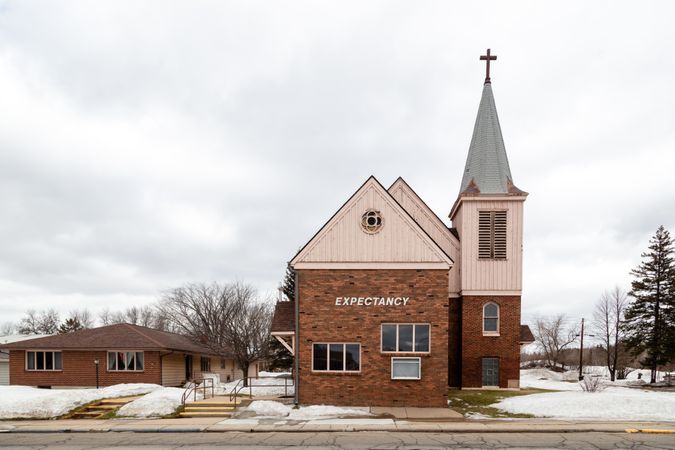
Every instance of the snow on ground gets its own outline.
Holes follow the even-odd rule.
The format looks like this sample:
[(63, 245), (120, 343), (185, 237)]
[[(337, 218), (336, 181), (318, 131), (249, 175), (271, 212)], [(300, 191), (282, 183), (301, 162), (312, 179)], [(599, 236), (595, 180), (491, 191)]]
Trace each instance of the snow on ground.
[(548, 369), (538, 369), (520, 370), (520, 388), (533, 388), (564, 391), (581, 391), (581, 387), (578, 383), (578, 373), (569, 372), (555, 372)]
[[(248, 387), (239, 390), (243, 385), (240, 379), (229, 383), (221, 383), (219, 393), (224, 394), (228, 394), (236, 387), (241, 394), (248, 395), (250, 391), (253, 396), (273, 396), (294, 395), (293, 379), (290, 373), (286, 372), (281, 373), (267, 372), (260, 372), (259, 376), (264, 378), (250, 378), (249, 382), (251, 386), (251, 391)], [(286, 390), (284, 386), (285, 382), (287, 385)]]
[(161, 386), (153, 384), (119, 384), (100, 389), (41, 389), (25, 386), (0, 386), (0, 419), (19, 418), (51, 418), (63, 415), (81, 405), (100, 399), (138, 395), (148, 393), (161, 388)]
[(675, 421), (675, 392), (656, 392), (633, 388), (615, 387), (608, 387), (602, 391), (593, 393), (580, 391), (576, 392), (566, 391), (519, 396), (507, 398), (490, 406), (513, 413), (526, 413), (541, 417), (584, 419), (658, 420)]
[(255, 412), (257, 418), (283, 418), (287, 420), (303, 420), (328, 419), (342, 417), (368, 417), (372, 415), (367, 408), (347, 408), (328, 405), (320, 405), (302, 406), (297, 409), (279, 402), (262, 400), (253, 402), (247, 407), (247, 411)]
[(168, 415), (174, 413), (181, 404), (181, 400), (184, 390), (181, 388), (166, 387), (156, 390), (123, 406), (117, 413), (118, 416), (141, 417), (158, 417)]

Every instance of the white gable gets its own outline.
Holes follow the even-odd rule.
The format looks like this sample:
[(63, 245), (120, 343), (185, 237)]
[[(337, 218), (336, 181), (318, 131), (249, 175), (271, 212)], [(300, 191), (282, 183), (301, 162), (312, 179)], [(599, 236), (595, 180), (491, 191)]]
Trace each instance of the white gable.
[[(384, 266), (409, 267), (449, 268), (453, 264), (452, 260), (397, 202), (391, 196), (374, 177), (370, 177), (364, 184), (293, 259), (290, 264), (297, 268), (315, 268), (351, 265), (355, 267)], [(371, 209), (380, 212), (383, 222), (382, 228), (376, 234), (368, 234), (361, 228), (361, 220), (364, 213)]]
[[(459, 262), (461, 249), (459, 241), (450, 231), (440, 218), (432, 211), (403, 179), (399, 177), (389, 188), (388, 191), (392, 196), (415, 220), (426, 232), (452, 259), (455, 263)], [(460, 278), (457, 269), (450, 272), (450, 292), (460, 292)]]

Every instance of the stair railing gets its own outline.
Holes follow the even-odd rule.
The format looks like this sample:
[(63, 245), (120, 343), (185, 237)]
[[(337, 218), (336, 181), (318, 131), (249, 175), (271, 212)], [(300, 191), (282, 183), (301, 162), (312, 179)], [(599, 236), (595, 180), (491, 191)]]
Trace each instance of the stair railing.
[(215, 387), (213, 378), (201, 378), (192, 381), (184, 391), (181, 398), (181, 404), (184, 405), (188, 398), (192, 395), (193, 397), (193, 401), (197, 401), (197, 395), (201, 390), (204, 399), (209, 398), (207, 394), (208, 390), (210, 389), (211, 398), (215, 396)]
[[(293, 386), (293, 378), (284, 376), (258, 376), (254, 377), (248, 377), (248, 386), (243, 385), (245, 378), (240, 378), (231, 390), (229, 394), (229, 400), (234, 402), (236, 409), (237, 399), (241, 392), (246, 390), (248, 387), (249, 393), (249, 398), (252, 398), (252, 391), (254, 387), (284, 387), (284, 396), (288, 397), (288, 387)], [(253, 380), (258, 380), (261, 379), (284, 379), (284, 384), (261, 384), (256, 386), (253, 384)]]

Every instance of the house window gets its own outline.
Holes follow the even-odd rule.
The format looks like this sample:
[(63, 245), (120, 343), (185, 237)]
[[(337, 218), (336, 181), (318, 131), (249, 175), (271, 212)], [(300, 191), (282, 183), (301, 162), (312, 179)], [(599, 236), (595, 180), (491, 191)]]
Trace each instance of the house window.
[(30, 371), (58, 371), (62, 370), (62, 351), (26, 351), (26, 369)]
[(312, 371), (339, 372), (360, 372), (360, 354), (361, 346), (357, 343), (314, 343), (312, 350)]
[(494, 303), (486, 303), (483, 308), (483, 335), (499, 335), (499, 306)]
[(108, 371), (144, 371), (144, 352), (132, 351), (108, 351), (107, 365)]
[(482, 358), (482, 385), (486, 387), (494, 387), (499, 386), (499, 358), (491, 357)]
[(220, 368), (222, 369), (226, 369), (226, 360), (223, 358), (221, 358), (220, 361)]
[(479, 218), (478, 255), (479, 259), (506, 259), (506, 246), (507, 222), (506, 211), (479, 211)]
[(421, 358), (417, 357), (391, 357), (391, 379), (398, 380), (417, 380), (421, 379)]
[(430, 324), (382, 324), (381, 329), (381, 352), (406, 353), (428, 353), (430, 350)]
[(205, 357), (201, 357), (200, 360), (200, 364), (201, 372), (210, 372), (211, 370), (211, 358)]

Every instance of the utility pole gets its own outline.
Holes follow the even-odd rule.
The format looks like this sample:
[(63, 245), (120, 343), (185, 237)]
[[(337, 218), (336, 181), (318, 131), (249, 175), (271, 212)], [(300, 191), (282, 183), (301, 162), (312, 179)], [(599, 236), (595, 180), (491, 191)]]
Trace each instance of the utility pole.
[(581, 323), (581, 331), (580, 335), (581, 337), (580, 346), (579, 371), (579, 375), (578, 377), (579, 381), (583, 380), (584, 378), (582, 370), (583, 360), (583, 351), (584, 329), (584, 318), (582, 318)]

